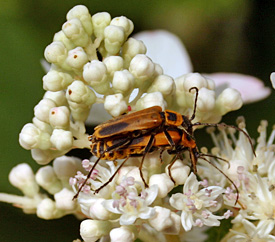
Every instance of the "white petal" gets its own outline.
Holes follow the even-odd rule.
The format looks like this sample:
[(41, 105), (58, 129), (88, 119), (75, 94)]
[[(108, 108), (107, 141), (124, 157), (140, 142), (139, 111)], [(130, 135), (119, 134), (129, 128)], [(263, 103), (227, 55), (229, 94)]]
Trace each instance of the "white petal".
[(271, 92), (270, 88), (264, 86), (263, 82), (259, 79), (255, 77), (247, 75), (240, 74), (234, 73), (214, 73), (212, 74), (204, 74), (206, 77), (211, 79), (215, 81), (216, 87), (219, 91), (219, 86), (223, 86), (224, 88), (229, 87), (233, 88), (239, 91), (243, 100), (244, 103), (249, 103), (257, 101), (266, 98)]
[(169, 202), (170, 203), (172, 207), (176, 208), (178, 210), (183, 210), (185, 205), (184, 200), (183, 202), (184, 196), (182, 193), (176, 193), (178, 194), (174, 194), (170, 197)]
[(193, 218), (191, 214), (190, 213), (186, 213), (184, 210), (181, 215), (181, 219), (182, 225), (185, 231), (187, 231), (191, 230), (193, 223)]
[[(257, 225), (257, 234), (260, 235), (261, 238), (268, 236), (271, 231), (273, 230), (274, 226), (274, 221), (270, 220), (260, 220), (260, 221)], [(243, 223), (246, 228), (245, 222), (246, 223), (250, 221), (244, 220)], [(248, 228), (245, 229), (248, 231)]]
[(156, 198), (158, 194), (158, 187), (156, 184), (151, 186), (147, 189), (146, 190), (146, 191), (148, 195), (146, 198), (146, 205), (150, 205)]
[(184, 193), (188, 193), (190, 190), (192, 193), (196, 193), (198, 191), (199, 185), (199, 184), (197, 180), (196, 175), (192, 172), (187, 179), (184, 185), (183, 191)]
[(203, 222), (205, 225), (210, 226), (218, 226), (220, 225), (220, 221), (217, 219), (223, 219), (223, 216), (218, 216), (214, 215), (209, 211), (205, 210), (208, 211), (206, 212), (210, 214), (209, 217), (205, 218), (204, 217), (200, 217), (200, 218)]
[(147, 55), (156, 63), (160, 64), (164, 70), (164, 74), (170, 75), (175, 78), (184, 74), (192, 72), (193, 68), (191, 63), (190, 58), (183, 44), (179, 38), (175, 35), (167, 31), (161, 30), (154, 31), (145, 31), (137, 34), (132, 37), (143, 41), (147, 48)]
[(120, 224), (123, 225), (130, 225), (134, 223), (137, 218), (138, 217), (128, 214), (123, 214), (120, 218)]
[(155, 214), (155, 209), (150, 207), (148, 207), (144, 209), (139, 215), (140, 218), (143, 219), (148, 219), (154, 216)]
[[(214, 186), (210, 186), (201, 190), (196, 194), (201, 200), (206, 201), (213, 200), (219, 196), (219, 195), (223, 193), (224, 189), (222, 187)], [(206, 190), (212, 190), (211, 193), (211, 195), (209, 196), (206, 195)]]
[(115, 200), (106, 200), (102, 202), (102, 205), (109, 211), (117, 214), (121, 214), (121, 213), (118, 209), (113, 207), (113, 201)]

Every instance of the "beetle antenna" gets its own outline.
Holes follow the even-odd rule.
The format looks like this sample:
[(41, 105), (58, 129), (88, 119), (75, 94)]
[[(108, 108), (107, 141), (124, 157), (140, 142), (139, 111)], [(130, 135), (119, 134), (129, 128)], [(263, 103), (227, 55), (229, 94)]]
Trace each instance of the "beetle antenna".
[(193, 87), (189, 89), (189, 92), (191, 92), (191, 90), (195, 89), (196, 91), (196, 93), (194, 105), (193, 113), (190, 119), (191, 122), (195, 117), (196, 110), (197, 106), (198, 95), (199, 91), (197, 87)]
[(239, 131), (243, 133), (247, 138), (248, 139), (252, 149), (254, 155), (256, 158), (256, 154), (253, 146), (252, 141), (249, 135), (245, 131), (240, 128), (233, 125), (229, 125), (222, 123), (217, 124), (207, 123), (202, 123), (199, 122), (195, 123), (191, 126), (201, 126), (199, 125), (208, 126), (219, 127), (234, 128), (234, 129)]
[[(216, 169), (226, 177), (234, 187), (237, 193), (237, 195), (236, 200), (234, 205), (236, 205), (238, 201), (239, 197), (239, 191), (237, 187), (233, 181), (234, 180), (232, 180), (219, 168), (214, 164), (202, 156), (204, 156), (215, 157), (210, 155), (205, 154), (207, 155), (200, 153), (199, 154), (198, 158), (200, 158), (204, 160), (214, 167)], [(216, 158), (222, 159), (220, 160), (224, 160), (224, 159), (217, 157)]]

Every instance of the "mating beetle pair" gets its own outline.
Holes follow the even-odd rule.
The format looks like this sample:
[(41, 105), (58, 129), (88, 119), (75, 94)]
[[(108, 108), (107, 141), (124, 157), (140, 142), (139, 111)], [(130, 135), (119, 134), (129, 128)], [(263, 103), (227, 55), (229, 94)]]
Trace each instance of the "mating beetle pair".
[[(193, 87), (188, 91), (196, 90), (195, 102), (192, 116), (189, 118), (174, 111), (167, 110), (163, 112), (160, 106), (155, 106), (139, 111), (117, 117), (99, 125), (95, 129), (94, 134), (90, 137), (92, 154), (98, 157), (97, 161), (89, 172), (86, 179), (74, 197), (75, 199), (87, 181), (90, 177), (98, 162), (102, 159), (108, 160), (125, 159), (115, 173), (111, 176), (109, 180), (94, 192), (98, 192), (110, 182), (129, 157), (134, 156), (143, 156), (139, 168), (141, 177), (145, 185), (147, 186), (142, 174), (141, 168), (146, 154), (158, 149), (162, 151), (166, 150), (171, 154), (175, 154), (177, 158), (180, 158), (183, 151), (189, 150), (189, 152), (193, 170), (195, 174), (198, 171), (196, 167), (198, 158), (204, 159), (226, 176), (238, 192), (237, 188), (231, 179), (227, 176), (217, 167), (203, 157), (212, 155), (200, 154), (193, 134), (193, 127), (201, 125), (206, 126), (221, 126), (234, 128), (244, 133), (252, 146), (251, 140), (248, 134), (240, 128), (234, 126), (223, 124), (214, 124), (197, 122), (193, 124), (192, 121), (195, 117), (198, 95), (199, 91), (197, 87)], [(171, 168), (176, 159), (173, 159), (168, 168), (170, 178), (174, 181), (171, 175)], [(223, 160), (217, 156), (216, 158)]]

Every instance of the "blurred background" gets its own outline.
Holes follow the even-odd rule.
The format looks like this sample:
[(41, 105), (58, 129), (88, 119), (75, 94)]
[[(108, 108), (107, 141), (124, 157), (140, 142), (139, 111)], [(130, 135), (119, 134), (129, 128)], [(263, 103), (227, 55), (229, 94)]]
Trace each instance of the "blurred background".
[[(177, 35), (181, 38), (189, 53), (195, 70), (202, 73), (223, 72), (233, 72), (251, 75), (260, 78), (267, 86), (271, 87), (270, 78), (271, 71), (275, 71), (275, 2), (271, 0), (174, 0), (170, 1), (162, 0), (155, 1), (137, 0), (98, 0), (82, 1), (68, 0), (64, 1), (56, 0), (12, 0), (6, 1), (2, 0), (0, 11), (0, 98), (0, 121), (1, 125), (0, 154), (0, 192), (8, 192), (20, 195), (20, 192), (9, 184), (8, 175), (13, 166), (25, 162), (30, 164), (36, 172), (38, 167), (32, 159), (29, 151), (24, 150), (18, 143), (18, 135), (24, 124), (31, 122), (33, 115), (33, 109), (42, 97), (44, 92), (42, 88), (42, 78), (44, 74), (40, 64), (45, 47), (52, 41), (54, 33), (58, 32), (65, 21), (66, 14), (74, 5), (83, 4), (89, 8), (91, 15), (100, 11), (107, 11), (114, 17), (123, 15), (129, 18), (134, 22), (135, 28), (134, 33), (144, 30), (165, 29)], [(46, 221), (39, 219), (34, 215), (26, 215), (19, 209), (15, 208), (8, 204), (0, 203), (0, 240), (5, 241), (71, 241), (79, 237), (79, 221), (72, 216), (53, 221)], [(252, 138), (257, 138), (257, 127), (261, 119), (269, 120), (269, 132), (275, 122), (275, 94), (273, 89), (272, 94), (266, 99), (259, 102), (243, 106), (240, 110), (227, 114), (222, 121), (233, 125), (237, 117), (242, 114), (247, 119), (247, 128)], [(199, 131), (199, 144), (204, 145), (209, 138), (204, 131)]]

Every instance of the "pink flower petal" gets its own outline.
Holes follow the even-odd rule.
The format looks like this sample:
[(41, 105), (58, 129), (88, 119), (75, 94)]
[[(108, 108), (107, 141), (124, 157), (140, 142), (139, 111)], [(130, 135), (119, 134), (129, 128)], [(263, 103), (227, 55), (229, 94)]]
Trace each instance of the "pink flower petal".
[(268, 96), (271, 92), (270, 88), (264, 86), (263, 82), (259, 79), (255, 77), (247, 75), (240, 74), (234, 73), (214, 73), (212, 74), (203, 74), (208, 78), (214, 80), (217, 89), (219, 89), (219, 87), (224, 87), (223, 89), (227, 87), (230, 87), (235, 89), (239, 91), (241, 94), (244, 103), (249, 103), (264, 99)]

